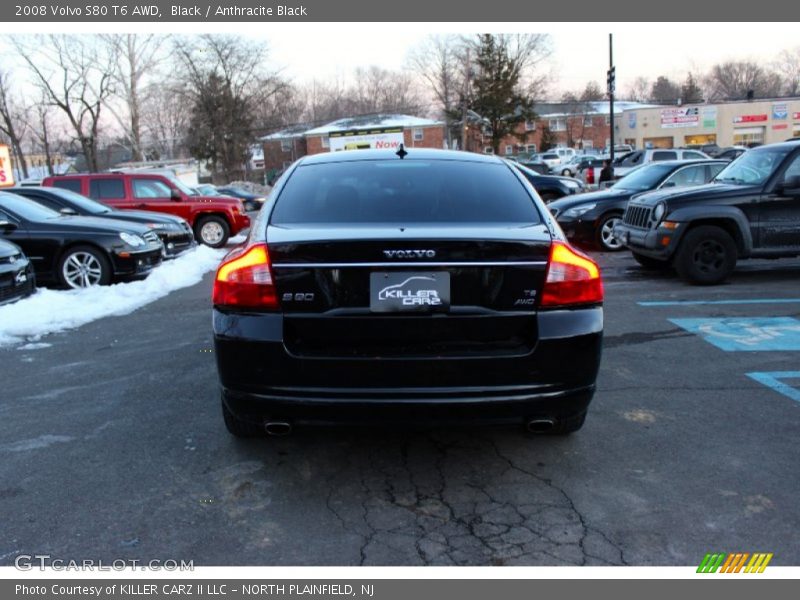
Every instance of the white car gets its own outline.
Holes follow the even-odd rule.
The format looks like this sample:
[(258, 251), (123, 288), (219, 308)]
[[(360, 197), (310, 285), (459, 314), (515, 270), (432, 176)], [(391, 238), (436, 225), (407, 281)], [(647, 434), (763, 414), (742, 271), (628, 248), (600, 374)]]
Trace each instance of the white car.
[(686, 160), (709, 159), (711, 158), (701, 151), (688, 149), (672, 148), (657, 148), (653, 149), (638, 150), (625, 155), (619, 162), (615, 162), (614, 167), (614, 178), (618, 179), (626, 175), (635, 168), (653, 162), (673, 160)]

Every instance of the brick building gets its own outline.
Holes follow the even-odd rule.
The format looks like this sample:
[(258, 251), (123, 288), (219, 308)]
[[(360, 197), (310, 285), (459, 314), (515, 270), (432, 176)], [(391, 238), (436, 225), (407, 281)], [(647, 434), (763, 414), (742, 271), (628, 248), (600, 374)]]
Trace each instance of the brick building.
[[(555, 147), (569, 147), (579, 149), (601, 151), (610, 144), (610, 129), (609, 102), (585, 102), (581, 103), (543, 103), (536, 106), (537, 117), (535, 121), (518, 125), (515, 135), (504, 136), (500, 145), (500, 154), (510, 156), (525, 153), (540, 152)], [(616, 131), (619, 131), (619, 124), (624, 111), (650, 106), (634, 102), (620, 101), (614, 104)], [(483, 149), (467, 148), (474, 151), (492, 152), (490, 135), (483, 135)], [(542, 143), (548, 130), (551, 141), (548, 145)]]
[(281, 170), (304, 155), (354, 148), (377, 147), (391, 148), (403, 143), (406, 148), (420, 147), (433, 148), (443, 148), (445, 144), (445, 132), (443, 123), (433, 120), (407, 115), (388, 114), (343, 118), (319, 127), (298, 126), (280, 131), (261, 138), (264, 149), (264, 162), (266, 171)]

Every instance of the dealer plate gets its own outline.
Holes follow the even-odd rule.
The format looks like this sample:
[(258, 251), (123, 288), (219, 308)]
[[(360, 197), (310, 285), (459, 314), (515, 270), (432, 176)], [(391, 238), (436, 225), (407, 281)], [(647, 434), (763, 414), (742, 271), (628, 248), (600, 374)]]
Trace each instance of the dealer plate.
[(375, 272), (370, 274), (370, 311), (375, 312), (431, 312), (448, 311), (450, 304), (450, 274), (445, 272)]

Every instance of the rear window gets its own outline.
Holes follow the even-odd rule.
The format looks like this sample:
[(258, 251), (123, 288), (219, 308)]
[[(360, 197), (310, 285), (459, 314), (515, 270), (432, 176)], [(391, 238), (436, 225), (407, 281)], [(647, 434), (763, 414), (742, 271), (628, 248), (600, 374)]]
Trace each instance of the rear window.
[(677, 153), (673, 151), (659, 151), (653, 152), (652, 159), (653, 161), (657, 161), (676, 160), (677, 158)]
[(277, 199), (271, 222), (276, 225), (303, 223), (481, 223), (540, 223), (540, 216), (527, 189), (506, 165), (461, 161), (393, 160), (359, 161), (305, 165), (297, 168), (291, 175)]
[(59, 179), (52, 181), (51, 186), (54, 187), (65, 189), (78, 193), (82, 192), (81, 191), (81, 181), (78, 179)]

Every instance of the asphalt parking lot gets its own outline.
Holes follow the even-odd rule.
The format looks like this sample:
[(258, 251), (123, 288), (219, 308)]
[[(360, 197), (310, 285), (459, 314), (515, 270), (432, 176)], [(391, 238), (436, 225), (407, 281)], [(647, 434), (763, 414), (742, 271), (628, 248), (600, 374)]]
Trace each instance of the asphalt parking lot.
[(60, 559), (183, 559), (204, 565), (698, 565), (706, 552), (774, 552), (774, 565), (800, 565), (796, 532), (800, 527), (800, 448), (800, 260), (743, 263), (728, 285), (711, 288), (688, 287), (672, 276), (645, 272), (625, 253), (598, 256), (606, 278), (606, 322), (604, 355), (597, 391), (584, 429), (568, 437), (532, 437), (515, 430), (377, 431), (299, 431), (290, 437), (240, 441), (227, 435), (220, 414), (209, 315), (210, 273), (199, 285), (177, 291), (125, 317), (101, 319), (73, 331), (46, 337), (50, 347), (33, 350), (0, 349), (0, 564), (12, 564), (17, 554), (47, 554)]

